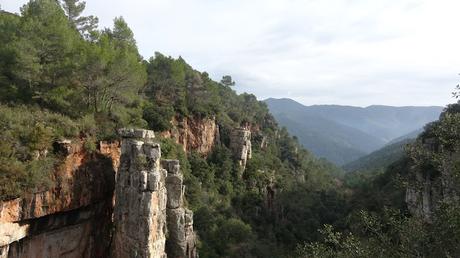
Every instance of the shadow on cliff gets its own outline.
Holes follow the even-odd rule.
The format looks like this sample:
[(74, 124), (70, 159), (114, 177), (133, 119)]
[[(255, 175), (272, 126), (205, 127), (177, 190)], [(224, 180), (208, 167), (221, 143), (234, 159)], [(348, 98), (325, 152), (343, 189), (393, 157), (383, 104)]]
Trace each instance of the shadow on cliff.
[(91, 237), (94, 241), (94, 243), (91, 257), (109, 257), (112, 236), (113, 224), (112, 218), (113, 210), (113, 200), (115, 185), (115, 178), (116, 172), (113, 166), (113, 159), (98, 152), (95, 152), (88, 155), (88, 159), (79, 167), (75, 173), (75, 179), (72, 190), (76, 197), (81, 197), (72, 199), (72, 206), (77, 206), (85, 199), (89, 197), (93, 212), (91, 219), (92, 228), (91, 233)]

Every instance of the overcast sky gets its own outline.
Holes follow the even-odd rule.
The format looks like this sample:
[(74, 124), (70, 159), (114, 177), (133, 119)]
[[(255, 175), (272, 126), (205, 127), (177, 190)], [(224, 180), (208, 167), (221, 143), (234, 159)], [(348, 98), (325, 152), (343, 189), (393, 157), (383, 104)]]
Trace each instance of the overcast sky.
[[(175, 57), (181, 56), (196, 69), (207, 72), (216, 80), (227, 74), (232, 75), (237, 84), (234, 88), (239, 92), (254, 93), (259, 99), (288, 97), (307, 105), (318, 104), (341, 104), (363, 106), (375, 104), (396, 105), (444, 105), (455, 101), (450, 95), (460, 78), (460, 22), (458, 15), (460, 8), (460, 0), (128, 0), (87, 0), (86, 14), (97, 15), (100, 20), (100, 27), (111, 27), (114, 16), (123, 16), (134, 32), (141, 54), (147, 59), (156, 51)], [(16, 13), (27, 0), (0, 0), (1, 8)]]

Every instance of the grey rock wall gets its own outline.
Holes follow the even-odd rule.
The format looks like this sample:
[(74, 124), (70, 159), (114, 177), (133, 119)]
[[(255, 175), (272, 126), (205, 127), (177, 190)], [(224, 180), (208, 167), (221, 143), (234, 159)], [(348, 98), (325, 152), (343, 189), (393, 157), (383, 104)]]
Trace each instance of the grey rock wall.
[(242, 128), (237, 128), (232, 131), (230, 137), (230, 148), (233, 154), (234, 158), (238, 161), (243, 172), (246, 168), (247, 160), (251, 158), (252, 154), (251, 133), (250, 129)]
[(145, 258), (161, 258), (166, 257), (165, 249), (166, 235), (166, 198), (167, 196), (165, 184), (166, 171), (160, 168), (160, 162), (161, 152), (159, 144), (153, 142), (154, 135), (153, 131), (127, 129), (123, 129), (118, 132), (122, 138), (120, 166), (118, 171), (115, 189), (114, 223), (115, 229), (113, 240), (113, 257), (120, 258), (138, 257)]
[(193, 227), (193, 212), (184, 207), (184, 197), (185, 187), (183, 184), (183, 175), (180, 170), (179, 160), (163, 160), (161, 163), (163, 167), (167, 170), (166, 184), (167, 192), (167, 222), (168, 238), (166, 242), (167, 253), (169, 258), (193, 258), (197, 257), (196, 246), (197, 239)]
[(178, 160), (164, 160), (160, 162), (161, 156), (161, 146), (153, 141), (154, 135), (153, 131), (124, 129), (119, 132), (123, 139), (121, 145), (121, 159), (117, 177), (114, 213), (114, 223), (115, 227), (113, 257), (120, 258), (130, 257), (153, 258), (197, 258), (196, 247), (196, 235), (193, 229), (193, 213), (184, 207), (184, 197), (185, 187), (183, 183), (183, 177)]

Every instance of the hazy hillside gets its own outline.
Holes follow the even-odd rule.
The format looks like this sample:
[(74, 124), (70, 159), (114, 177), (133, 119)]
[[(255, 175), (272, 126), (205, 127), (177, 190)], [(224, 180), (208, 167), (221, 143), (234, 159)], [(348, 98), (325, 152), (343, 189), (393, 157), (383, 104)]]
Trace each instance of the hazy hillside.
[(384, 169), (393, 163), (400, 159), (405, 155), (404, 148), (406, 145), (411, 143), (415, 140), (413, 139), (407, 139), (397, 142), (393, 143), (382, 148), (356, 160), (347, 164), (342, 167), (348, 172), (357, 171), (371, 171), (379, 169)]
[(423, 128), (422, 128), (415, 130), (409, 133), (394, 139), (390, 141), (387, 145), (389, 145), (400, 142), (407, 139), (414, 139), (424, 131)]
[(348, 106), (328, 105), (305, 106), (290, 99), (269, 99), (264, 100), (272, 113), (282, 126), (286, 126), (290, 132), (298, 137), (300, 142), (318, 156), (326, 158), (338, 165), (342, 165), (357, 159), (388, 144), (394, 139), (402, 140), (410, 137), (427, 123), (437, 119), (443, 107), (402, 107), (380, 106), (370, 106), (365, 108)]
[(274, 116), (281, 125), (286, 127), (290, 133), (297, 136), (301, 144), (319, 157), (324, 157), (333, 162), (340, 165), (356, 159), (370, 152), (383, 145), (385, 143), (370, 135), (350, 127), (336, 123), (318, 116), (313, 116), (308, 114), (298, 115), (287, 112), (285, 113), (274, 113)]

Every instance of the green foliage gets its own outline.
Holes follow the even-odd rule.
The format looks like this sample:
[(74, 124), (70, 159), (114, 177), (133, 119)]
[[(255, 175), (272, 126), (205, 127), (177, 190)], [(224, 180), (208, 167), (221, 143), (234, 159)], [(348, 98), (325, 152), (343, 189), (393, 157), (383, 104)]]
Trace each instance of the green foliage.
[(371, 257), (371, 254), (364, 248), (359, 240), (351, 234), (343, 234), (339, 232), (334, 231), (334, 228), (330, 225), (324, 225), (324, 228), (318, 230), (324, 239), (322, 243), (316, 242), (307, 244), (302, 246), (300, 245), (298, 246), (296, 251), (298, 257), (313, 258), (360, 258)]
[(234, 86), (235, 84), (235, 82), (233, 81), (231, 76), (230, 75), (227, 75), (223, 76), (221, 80), (221, 84), (228, 87), (230, 86)]
[(2, 133), (0, 136), (0, 200), (8, 199), (17, 197), (29, 192), (33, 192), (45, 189), (51, 185), (51, 181), (50, 177), (56, 160), (51, 151), (51, 144), (57, 139), (64, 137), (75, 137), (78, 133), (78, 125), (64, 116), (44, 111), (38, 108), (25, 106), (11, 107), (0, 105), (0, 126)]
[[(132, 109), (139, 100), (138, 92), (142, 87), (145, 81), (145, 69), (141, 61), (131, 32), (122, 18), (117, 18), (113, 30), (108, 29), (94, 37), (91, 42), (85, 41), (75, 28), (87, 22), (87, 17), (78, 17), (85, 5), (76, 1), (64, 1), (67, 17), (58, 2), (53, 0), (32, 0), (21, 9), (22, 16), (17, 17), (1, 13), (0, 18), (2, 31), (6, 36), (0, 50), (0, 54), (8, 60), (0, 64), (1, 80), (2, 102), (21, 100), (24, 103), (35, 103), (52, 110), (65, 114), (74, 118), (78, 118), (89, 113), (106, 112), (114, 118), (128, 112), (123, 110)], [(140, 120), (142, 115), (137, 115)]]
[[(8, 88), (10, 93), (15, 93), (19, 96), (10, 95), (10, 98), (17, 98), (25, 102), (29, 102), (33, 101), (45, 104), (49, 106), (56, 105), (60, 108), (64, 109), (70, 107), (70, 98), (73, 93), (72, 91), (63, 91), (64, 86), (74, 65), (71, 60), (74, 55), (73, 50), (76, 46), (78, 39), (78, 34), (68, 26), (67, 20), (62, 10), (56, 1), (48, 0), (31, 1), (21, 9), (22, 14), (16, 27), (16, 30), (13, 37), (7, 37), (8, 41), (2, 46), (2, 52), (7, 50), (10, 54), (10, 63), (8, 67), (8, 79), (5, 83), (4, 87)], [(2, 14), (2, 19), (7, 18)]]
[(84, 150), (88, 153), (95, 153), (97, 149), (96, 141), (95, 138), (91, 137), (86, 139), (83, 145)]
[(62, 6), (68, 19), (70, 24), (76, 28), (85, 38), (90, 38), (96, 36), (96, 31), (98, 23), (98, 18), (94, 16), (80, 16), (85, 8), (86, 4), (85, 2), (81, 2), (78, 0), (62, 0)]
[(297, 251), (299, 257), (347, 257), (345, 258), (363, 257), (456, 257), (460, 252), (458, 244), (460, 234), (459, 229), (459, 203), (446, 203), (437, 211), (434, 223), (428, 223), (417, 217), (409, 217), (401, 213), (396, 209), (385, 209), (380, 213), (371, 213), (364, 211), (359, 211), (359, 219), (352, 232), (344, 233), (336, 231), (331, 225), (326, 225), (320, 232), (323, 236), (322, 242), (315, 242), (299, 245)]
[(82, 87), (81, 101), (86, 104), (87, 110), (94, 112), (105, 112), (114, 113), (119, 106), (129, 106), (139, 100), (138, 92), (144, 84), (146, 75), (143, 65), (140, 61), (138, 55), (137, 50), (129, 38), (118, 37), (115, 28), (114, 32), (108, 31), (104, 32), (96, 43), (87, 43), (87, 54), (83, 60), (78, 79)]
[(393, 163), (401, 159), (405, 156), (405, 147), (414, 141), (413, 139), (406, 139), (389, 145), (384, 147), (380, 149), (343, 166), (345, 170), (350, 172), (355, 171), (373, 171), (377, 170), (384, 169)]
[[(343, 198), (331, 190), (334, 185), (332, 174), (334, 170), (326, 164), (321, 163), (300, 147), (297, 141), (293, 139), (284, 131), (274, 133), (275, 127), (266, 129), (269, 144), (262, 149), (258, 137), (254, 137), (252, 158), (248, 162), (242, 178), (239, 177), (239, 168), (234, 159), (232, 153), (224, 144), (216, 146), (207, 158), (192, 152), (188, 157), (191, 173), (186, 175), (187, 196), (190, 206), (195, 212), (195, 228), (199, 231), (201, 242), (200, 257), (234, 257), (238, 256), (257, 257), (271, 256), (277, 257), (292, 251), (296, 243), (314, 239), (317, 226), (323, 223), (334, 223), (344, 212)], [(242, 223), (248, 225), (245, 241), (225, 243), (221, 240), (228, 238), (228, 231), (237, 230), (230, 228), (229, 224), (243, 231)], [(276, 191), (276, 198), (270, 201), (266, 191)]]
[(170, 121), (172, 117), (174, 117), (175, 113), (173, 107), (165, 105), (166, 106), (160, 106), (149, 104), (144, 108), (143, 113), (143, 118), (148, 124), (149, 128), (158, 131), (165, 131), (171, 128), (172, 126)]
[(324, 238), (320, 241), (310, 242), (300, 246), (298, 256), (305, 257), (457, 257), (460, 253), (458, 246), (460, 239), (459, 215), (460, 208), (458, 199), (444, 197), (441, 202), (437, 203), (430, 220), (417, 215), (409, 216), (404, 199), (407, 186), (416, 184), (414, 171), (421, 172), (424, 177), (431, 180), (435, 180), (441, 175), (441, 171), (447, 171), (452, 174), (450, 179), (444, 179), (446, 184), (455, 189), (459, 188), (457, 158), (453, 154), (459, 150), (459, 136), (458, 103), (448, 106), (441, 115), (439, 120), (427, 126), (424, 131), (408, 149), (407, 157), (403, 158), (389, 166), (386, 170), (370, 173), (366, 171), (346, 174), (345, 181), (346, 186), (352, 190), (347, 206), (349, 211), (344, 228), (333, 229), (332, 225), (328, 226), (322, 231)]

